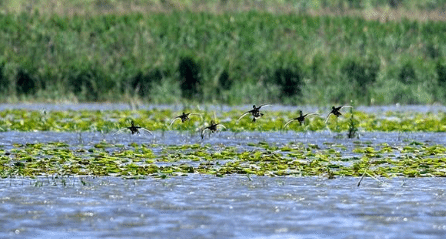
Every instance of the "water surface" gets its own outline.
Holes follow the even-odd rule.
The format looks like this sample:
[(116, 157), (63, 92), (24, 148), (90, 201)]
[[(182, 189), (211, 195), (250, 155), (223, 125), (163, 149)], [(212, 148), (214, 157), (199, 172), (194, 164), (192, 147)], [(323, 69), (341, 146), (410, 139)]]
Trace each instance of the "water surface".
[(331, 180), (313, 177), (262, 177), (230, 176), (219, 178), (212, 176), (192, 175), (185, 177), (176, 177), (164, 179), (127, 180), (113, 177), (91, 178), (68, 178), (64, 186), (60, 179), (43, 178), (35, 180), (25, 180), (5, 179), (1, 181), (0, 198), (0, 237), (37, 237), (56, 238), (67, 237), (82, 238), (86, 237), (109, 238), (320, 238), (324, 237), (337, 238), (443, 238), (446, 234), (446, 209), (445, 178), (426, 178), (408, 179), (400, 178), (377, 180), (366, 178), (360, 188), (356, 186), (358, 178), (339, 178)]
[[(20, 178), (6, 178), (0, 180), (0, 238), (239, 238), (444, 238), (446, 234), (446, 178), (376, 178), (366, 177), (358, 188), (359, 177), (339, 177), (332, 179), (321, 177), (268, 177), (237, 175), (218, 177), (208, 175), (190, 174), (186, 176), (161, 179), (148, 177), (144, 179), (128, 180), (117, 177), (79, 177), (57, 178), (51, 176), (34, 179)], [(242, 150), (257, 150), (249, 144), (263, 142), (280, 146), (291, 143), (307, 145), (314, 144), (321, 148), (327, 148), (333, 145), (344, 145), (343, 155), (348, 156), (357, 143), (375, 146), (384, 143), (397, 147), (420, 141), (428, 145), (446, 144), (446, 133), (360, 132), (359, 138), (347, 139), (344, 133), (334, 133), (330, 131), (298, 133), (292, 131), (272, 132), (218, 132), (202, 139), (198, 133), (176, 131), (154, 132), (154, 136), (141, 134), (85, 132), (78, 133), (60, 132), (12, 132), (0, 132), (0, 146), (7, 151), (13, 148), (13, 144), (64, 142), (73, 147), (92, 147), (97, 143), (105, 141), (114, 144), (128, 145), (134, 143), (152, 145), (161, 148), (166, 145), (200, 144), (215, 147), (234, 146)], [(0, 110), (14, 107), (41, 110), (91, 109), (96, 110), (119, 109), (130, 109), (127, 104), (109, 105), (84, 104), (68, 106), (44, 105), (0, 105)], [(443, 106), (408, 106), (402, 109), (397, 106), (366, 108), (361, 111), (385, 112), (391, 110), (426, 112), (446, 111)], [(272, 106), (269, 110), (296, 110), (296, 107)], [(252, 106), (241, 106), (240, 109), (248, 109)], [(232, 107), (223, 106), (224, 111)], [(181, 107), (171, 108), (180, 111)], [(307, 111), (318, 108), (309, 107)]]

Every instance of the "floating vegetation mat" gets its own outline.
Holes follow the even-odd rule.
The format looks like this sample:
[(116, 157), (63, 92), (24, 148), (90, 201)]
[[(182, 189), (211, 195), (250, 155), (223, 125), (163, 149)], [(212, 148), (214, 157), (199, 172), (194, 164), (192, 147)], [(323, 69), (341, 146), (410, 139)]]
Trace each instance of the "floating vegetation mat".
[(330, 178), (343, 176), (392, 177), (398, 176), (418, 177), (446, 176), (446, 147), (442, 145), (413, 141), (392, 145), (385, 143), (377, 143), (357, 141), (352, 141), (348, 144), (336, 143), (323, 143), (319, 144), (296, 142), (281, 144), (262, 142), (256, 142), (231, 146), (216, 144), (197, 143), (178, 145), (146, 144), (142, 143), (115, 144), (102, 141), (88, 146), (78, 145), (73, 146), (66, 143), (56, 142), (25, 144), (15, 144), (10, 147), (4, 147), (0, 151), (0, 177), (27, 177), (50, 176), (64, 177), (85, 175), (96, 176), (117, 176), (130, 178), (151, 177), (158, 177), (163, 178), (173, 176), (197, 174), (207, 174), (221, 176), (232, 174), (275, 176), (320, 176)]
[(232, 110), (227, 112), (198, 110), (192, 112), (200, 114), (192, 116), (183, 123), (179, 119), (171, 125), (173, 119), (182, 113), (169, 110), (119, 110), (91, 111), (87, 110), (67, 111), (38, 111), (14, 109), (0, 111), (0, 131), (35, 131), (76, 132), (83, 131), (108, 133), (129, 127), (132, 120), (135, 124), (151, 131), (165, 131), (169, 130), (196, 131), (212, 120), (222, 124), (225, 130), (234, 132), (251, 131), (269, 131), (290, 130), (299, 132), (310, 131), (323, 131), (328, 130), (339, 132), (348, 130), (352, 120), (359, 131), (400, 131), (409, 132), (413, 131), (430, 132), (446, 132), (446, 114), (441, 112), (437, 113), (389, 112), (375, 114), (353, 111), (353, 118), (349, 110), (343, 110), (343, 115), (338, 118), (332, 115), (325, 122), (328, 111), (320, 111), (318, 115), (308, 116), (301, 126), (298, 121), (291, 122), (288, 126), (284, 127), (285, 123), (294, 118), (298, 117), (298, 112), (282, 111), (268, 111), (267, 107), (261, 111), (265, 114), (254, 122), (249, 115), (238, 121), (236, 120), (246, 111)]
[[(416, 177), (446, 176), (446, 151), (442, 133), (427, 133), (446, 131), (446, 117), (445, 113), (385, 112), (376, 114), (345, 110), (340, 117), (330, 116), (327, 121), (324, 112), (307, 117), (302, 125), (296, 120), (284, 128), (285, 123), (298, 116), (298, 112), (282, 111), (269, 111), (261, 109), (264, 115), (253, 122), (249, 115), (238, 120), (245, 110), (214, 111), (196, 110), (188, 121), (172, 120), (181, 113), (166, 109), (136, 110), (92, 110), (62, 111), (5, 110), (0, 112), (0, 130), (4, 132), (0, 146), (0, 177), (77, 176), (83, 175), (98, 176), (116, 176), (133, 178), (144, 177), (164, 177), (195, 174), (207, 174), (219, 176), (234, 174), (275, 176), (321, 176), (331, 178), (342, 176), (393, 177), (397, 176)], [(398, 135), (416, 131), (434, 135), (434, 140), (395, 140)], [(203, 134), (198, 130), (212, 120), (224, 125), (214, 133), (210, 130)], [(151, 131), (149, 136), (132, 135), (129, 129), (132, 121), (137, 126)], [(96, 134), (104, 137), (99, 140), (84, 139), (84, 134)], [(44, 140), (46, 132), (65, 135)], [(378, 134), (374, 140), (365, 140), (362, 135)], [(78, 142), (68, 141), (64, 137), (79, 137)], [(21, 139), (37, 133), (34, 140)], [(298, 135), (309, 135), (307, 139), (297, 139)], [(310, 138), (319, 138), (315, 141), (306, 140)], [(171, 132), (179, 132), (176, 136)]]

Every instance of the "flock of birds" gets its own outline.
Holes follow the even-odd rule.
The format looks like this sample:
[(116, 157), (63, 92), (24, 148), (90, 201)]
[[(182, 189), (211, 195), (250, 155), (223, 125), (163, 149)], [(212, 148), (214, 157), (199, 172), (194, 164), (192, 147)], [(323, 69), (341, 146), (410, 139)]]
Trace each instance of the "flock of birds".
[[(259, 106), (253, 105), (253, 109), (245, 112), (237, 119), (237, 124), (245, 115), (250, 115), (253, 117), (252, 120), (254, 122), (259, 118), (265, 115), (259, 111), (263, 107), (269, 106), (268, 104), (264, 104)], [(226, 128), (223, 124), (217, 123), (213, 120), (211, 120), (210, 124), (200, 129), (199, 128), (201, 136), (203, 140), (205, 132), (209, 131), (211, 134), (217, 131), (219, 127)], [(284, 128), (294, 121), (298, 121), (301, 126), (304, 122), (306, 117), (313, 115), (320, 115), (316, 113), (309, 113), (305, 114), (299, 109), (299, 116), (290, 120), (284, 124)], [(179, 120), (183, 123), (189, 120), (191, 116), (196, 115), (201, 117), (201, 114), (197, 113), (187, 113), (183, 112), (182, 114), (175, 117), (171, 120), (170, 127), (175, 121)], [(331, 114), (335, 115), (337, 118), (343, 114), (339, 111), (345, 107), (353, 107), (346, 105), (335, 107), (334, 105), (326, 118), (325, 122), (326, 124)], [(140, 133), (139, 130), (143, 130), (147, 132), (152, 135), (153, 135), (151, 131), (139, 126), (135, 126), (134, 122), (131, 120), (131, 126), (125, 128), (131, 131), (131, 134)]]

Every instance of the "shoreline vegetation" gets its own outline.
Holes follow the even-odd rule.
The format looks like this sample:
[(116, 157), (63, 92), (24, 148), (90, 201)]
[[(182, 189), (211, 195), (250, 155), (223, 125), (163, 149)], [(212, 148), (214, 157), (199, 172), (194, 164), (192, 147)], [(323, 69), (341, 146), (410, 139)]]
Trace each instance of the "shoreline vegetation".
[(23, 1), (2, 1), (0, 15), (0, 102), (138, 102), (159, 104), (198, 103), (202, 102), (233, 105), (264, 102), (294, 105), (323, 105), (353, 102), (357, 105), (416, 104), (444, 103), (446, 99), (446, 26), (445, 21), (446, 1), (427, 2), (410, 0), (315, 1), (234, 1), (230, 0), (198, 1), (155, 0), (125, 1), (98, 0), (92, 1)]
[(323, 0), (298, 1), (294, 0), (272, 0), (268, 1), (256, 0), (244, 0), (240, 1), (228, 0), (211, 0), (207, 1), (191, 0), (187, 1), (173, 0), (142, 0), (136, 1), (114, 0), (49, 0), (45, 1), (39, 0), (32, 1), (20, 0), (5, 0), (2, 4), (2, 8), (1, 13), (10, 13), (15, 14), (24, 12), (31, 13), (37, 11), (43, 14), (52, 15), (68, 16), (79, 15), (93, 15), (110, 14), (123, 15), (135, 13), (170, 13), (178, 11), (201, 12), (205, 12), (214, 14), (233, 13), (237, 13), (251, 11), (266, 12), (280, 15), (285, 14), (306, 14), (316, 16), (323, 16), (327, 15), (338, 16), (353, 16), (362, 17), (368, 20), (390, 21), (403, 19), (422, 20), (446, 21), (445, 15), (446, 1), (442, 0), (433, 2), (426, 1), (404, 0), (360, 0), (356, 1), (340, 0), (331, 1)]

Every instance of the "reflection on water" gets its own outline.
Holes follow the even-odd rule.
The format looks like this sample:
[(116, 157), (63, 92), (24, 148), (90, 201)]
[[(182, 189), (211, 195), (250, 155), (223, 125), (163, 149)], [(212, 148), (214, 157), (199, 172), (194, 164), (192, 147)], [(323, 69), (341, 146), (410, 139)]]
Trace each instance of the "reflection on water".
[(68, 178), (63, 185), (61, 179), (46, 178), (34, 180), (23, 180), (5, 179), (1, 181), (0, 198), (0, 237), (46, 237), (57, 238), (66, 237), (143, 238), (318, 238), (322, 237), (339, 238), (441, 238), (446, 235), (446, 182), (444, 178), (389, 179), (379, 182), (369, 178), (363, 181), (361, 188), (356, 187), (357, 178), (340, 178), (332, 180), (310, 177), (299, 178), (291, 177), (260, 177), (230, 176), (221, 178), (199, 175), (185, 177), (176, 177), (164, 179), (128, 180), (117, 178), (82, 178)]

